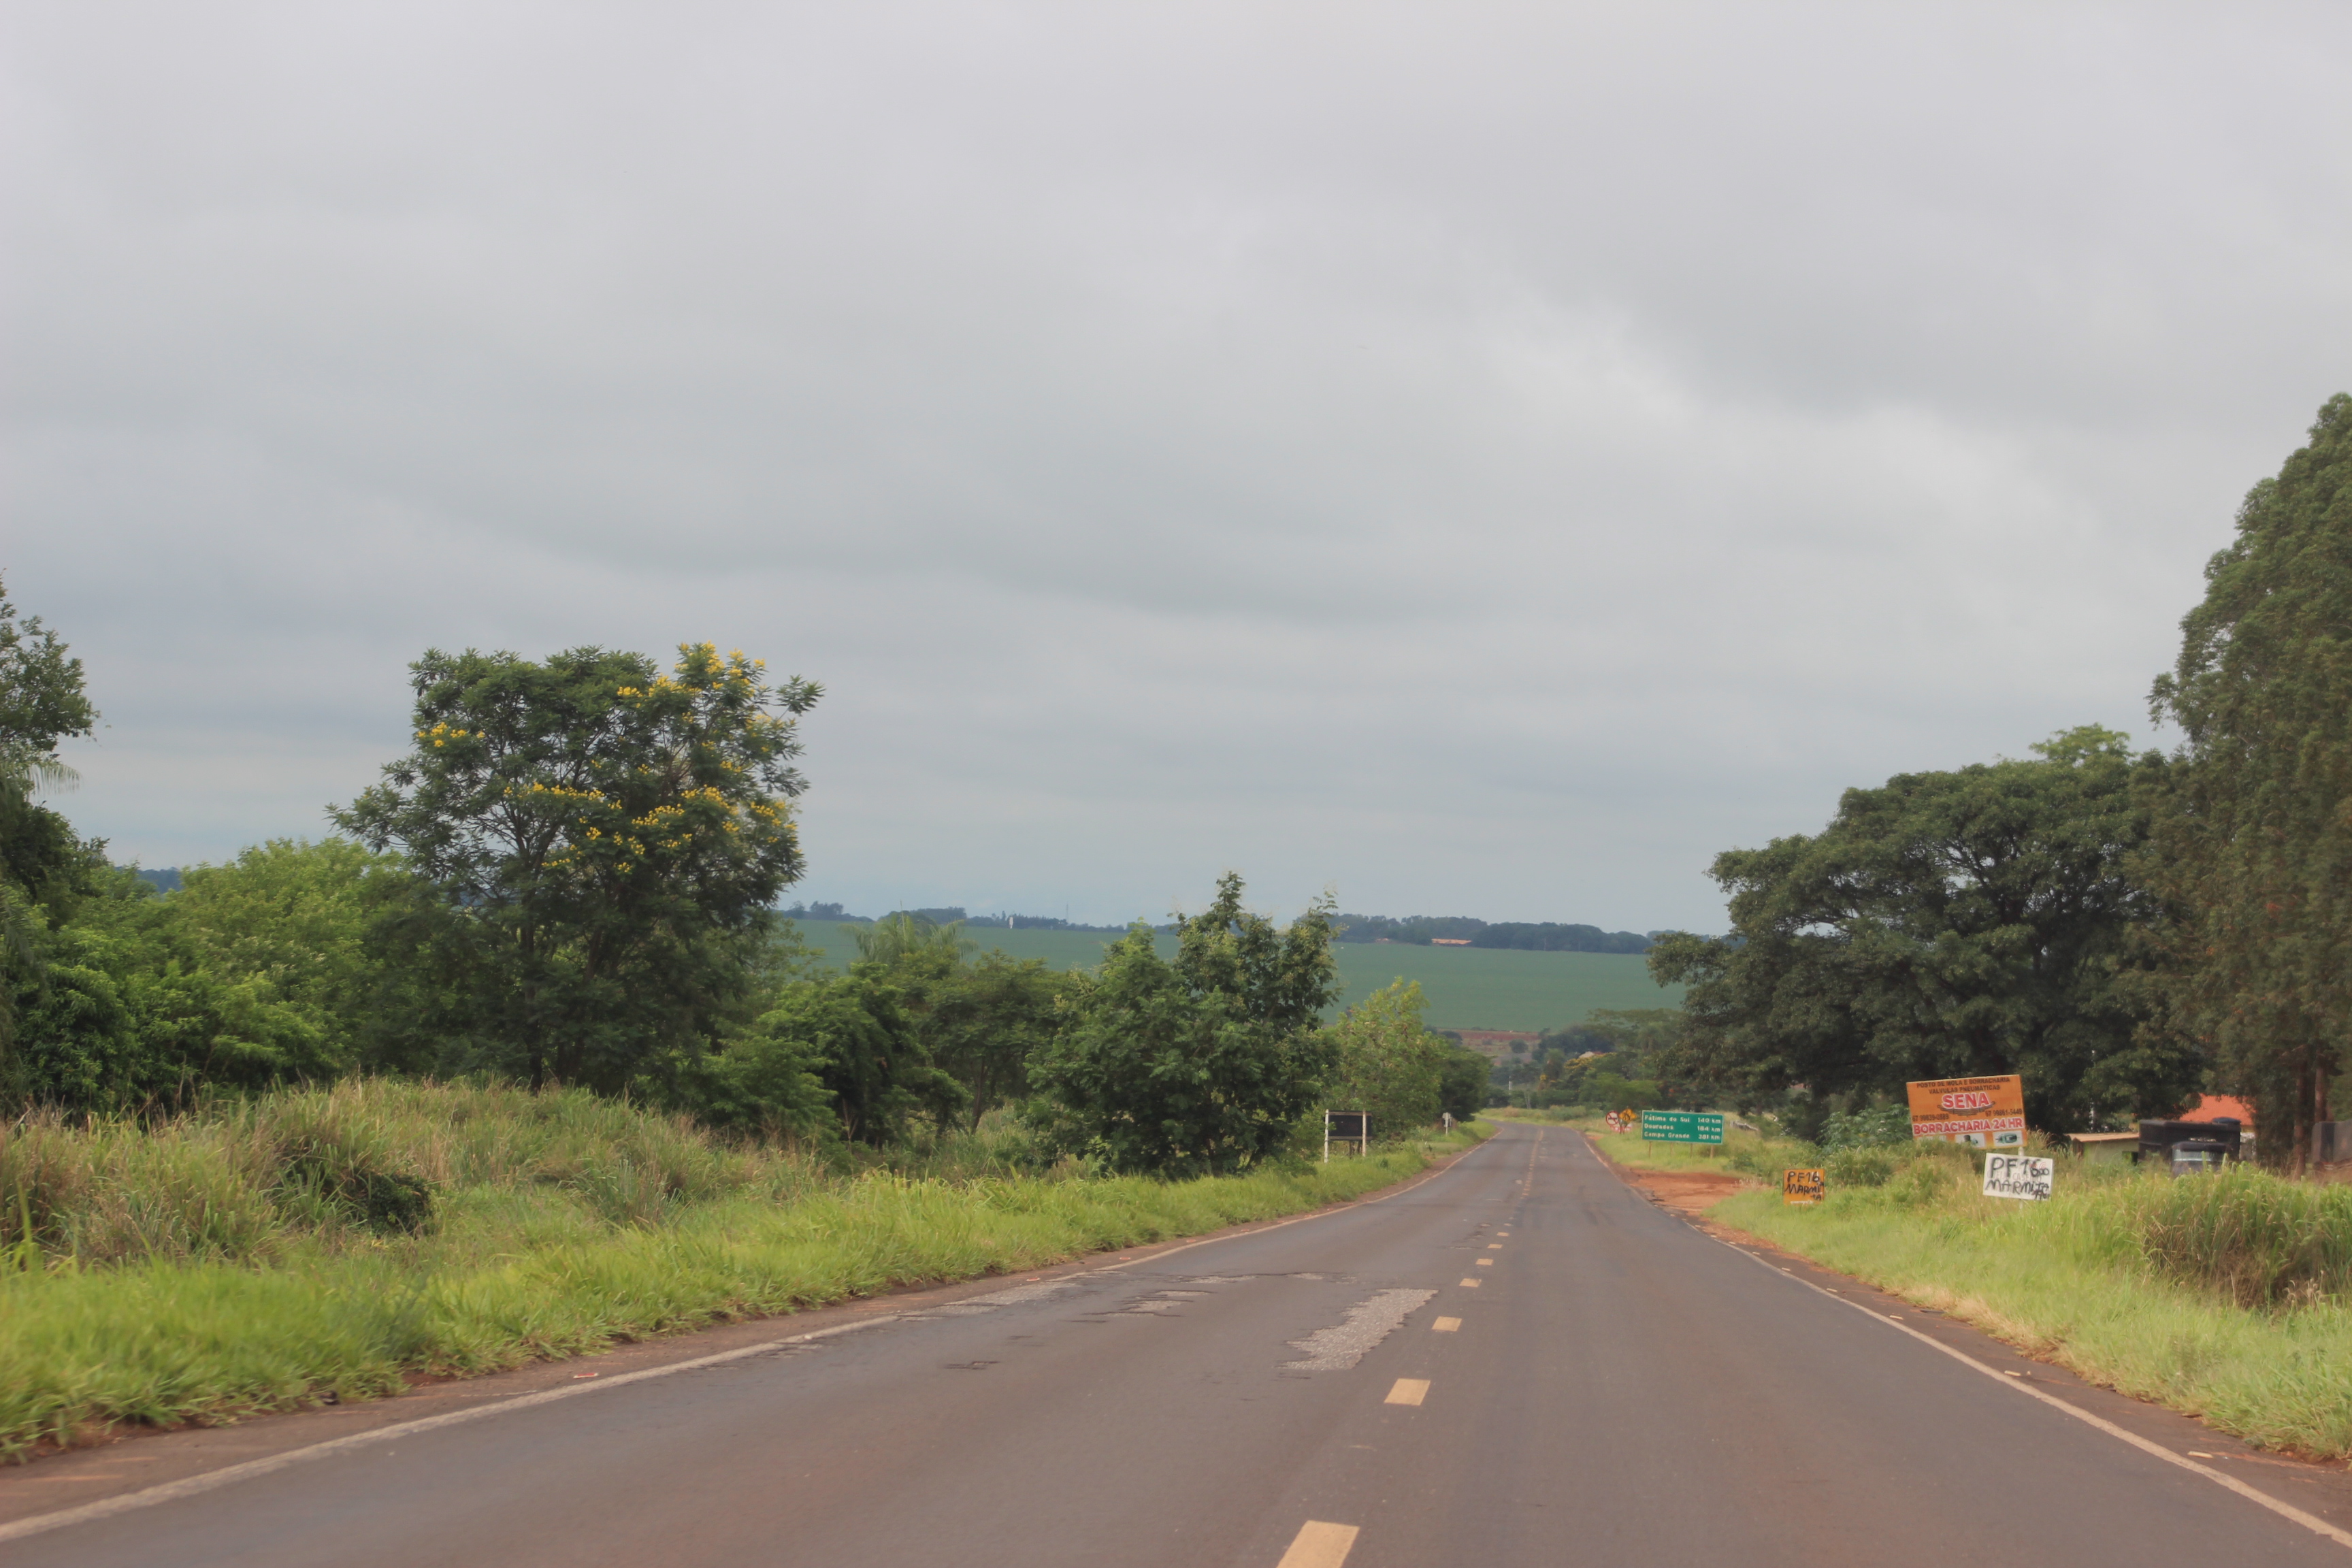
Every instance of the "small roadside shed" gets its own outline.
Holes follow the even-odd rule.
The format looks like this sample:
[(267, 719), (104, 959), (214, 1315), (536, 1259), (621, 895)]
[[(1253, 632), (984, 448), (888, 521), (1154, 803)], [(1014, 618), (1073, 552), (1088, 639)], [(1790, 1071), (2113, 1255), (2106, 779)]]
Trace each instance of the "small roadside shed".
[(2140, 1134), (2136, 1131), (2120, 1132), (2084, 1132), (2066, 1135), (2069, 1145), (2086, 1161), (2097, 1163), (2128, 1163), (2135, 1158)]

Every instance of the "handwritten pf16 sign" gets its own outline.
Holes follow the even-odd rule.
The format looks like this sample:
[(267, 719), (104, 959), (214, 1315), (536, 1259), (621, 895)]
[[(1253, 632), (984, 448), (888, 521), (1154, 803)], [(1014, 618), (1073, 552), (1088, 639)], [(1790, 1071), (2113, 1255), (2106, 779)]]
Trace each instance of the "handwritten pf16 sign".
[(1985, 1196), (2044, 1202), (2052, 1197), (2054, 1184), (2054, 1158), (1990, 1153), (1986, 1156), (1982, 1192)]

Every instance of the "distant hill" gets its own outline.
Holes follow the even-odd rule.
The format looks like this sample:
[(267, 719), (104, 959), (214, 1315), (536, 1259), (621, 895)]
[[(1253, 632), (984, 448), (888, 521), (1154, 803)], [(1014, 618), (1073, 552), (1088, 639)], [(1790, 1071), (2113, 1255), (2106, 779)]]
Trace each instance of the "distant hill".
[[(1447, 944), (1506, 950), (1625, 954), (1644, 953), (1655, 933), (1606, 931), (1589, 924), (1549, 922), (1489, 922), (1472, 917), (1392, 917), (1342, 913), (1337, 917), (1339, 942), (1353, 943)], [(1005, 912), (974, 915), (959, 906), (901, 910), (942, 925), (961, 921), (978, 929), (1123, 934), (1125, 925), (1094, 925), (1060, 919)], [(875, 918), (847, 912), (840, 903), (793, 904), (778, 912), (795, 921), (865, 924)], [(1153, 930), (1172, 931), (1172, 925), (1155, 921)]]
[[(976, 928), (1124, 934), (1125, 925), (1091, 925), (1058, 918), (1007, 913), (971, 915), (962, 907), (950, 906), (890, 911), (911, 914), (941, 926), (961, 921)], [(809, 904), (796, 903), (777, 911), (785, 918), (800, 921), (821, 921), (851, 924), (870, 924), (875, 918), (846, 912), (844, 906), (834, 901)]]
[(1651, 935), (1629, 931), (1607, 931), (1589, 924), (1546, 922), (1487, 922), (1475, 918), (1415, 916), (1400, 919), (1344, 913), (1337, 917), (1342, 929), (1338, 939), (1344, 942), (1385, 942), (1423, 945), (1437, 942), (1465, 943), (1475, 947), (1528, 951), (1634, 954), (1645, 952), (1652, 942)]
[[(1658, 985), (1638, 954), (1536, 951), (1423, 944), (1353, 942), (1335, 949), (1341, 984), (1340, 1007), (1352, 1005), (1399, 978), (1420, 984), (1428, 1005), (1427, 1023), (1438, 1030), (1525, 1031), (1531, 1037), (1570, 1029), (1595, 1010), (1644, 1009), (1680, 1005), (1682, 987)], [(1021, 928), (971, 922), (964, 931), (983, 952), (993, 948), (1017, 959), (1041, 959), (1053, 970), (1096, 967), (1118, 931)], [(804, 940), (824, 952), (824, 963), (837, 969), (856, 958), (857, 923), (803, 920), (798, 922)], [(1155, 942), (1163, 957), (1173, 955), (1177, 940), (1163, 930)]]

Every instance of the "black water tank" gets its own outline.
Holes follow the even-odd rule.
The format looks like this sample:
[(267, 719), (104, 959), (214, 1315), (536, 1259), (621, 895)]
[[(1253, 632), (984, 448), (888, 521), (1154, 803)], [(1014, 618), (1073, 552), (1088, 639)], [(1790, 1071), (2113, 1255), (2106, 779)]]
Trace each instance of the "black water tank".
[(2195, 1138), (2179, 1141), (2170, 1145), (2167, 1152), (2169, 1173), (2177, 1177), (2185, 1174), (2211, 1173), (2236, 1156), (2231, 1142), (2218, 1139)]
[(2138, 1155), (2142, 1161), (2168, 1165), (2171, 1145), (2189, 1141), (2211, 1141), (2221, 1144), (2231, 1159), (2240, 1158), (2242, 1129), (2234, 1120), (2219, 1120), (2210, 1122), (2157, 1120), (2145, 1120), (2139, 1122)]

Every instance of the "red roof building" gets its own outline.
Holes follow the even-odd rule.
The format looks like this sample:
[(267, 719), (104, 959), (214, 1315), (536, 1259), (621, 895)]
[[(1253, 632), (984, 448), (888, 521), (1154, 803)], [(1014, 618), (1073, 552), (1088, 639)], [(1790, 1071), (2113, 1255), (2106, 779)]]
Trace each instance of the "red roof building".
[(2250, 1128), (2254, 1124), (2254, 1111), (2245, 1102), (2235, 1098), (2208, 1095), (2200, 1097), (2194, 1106), (2182, 1113), (2177, 1120), (2189, 1121), (2210, 1122), (2225, 1118), (2234, 1119)]

